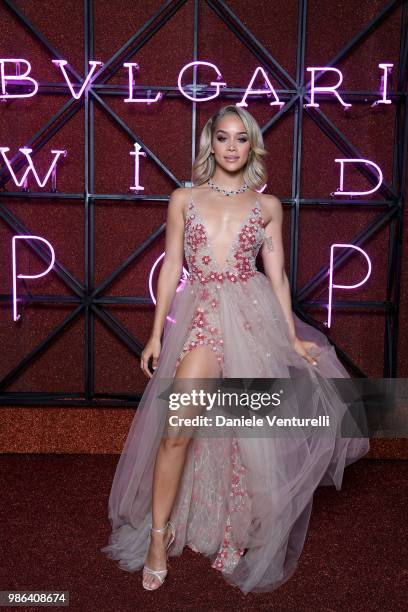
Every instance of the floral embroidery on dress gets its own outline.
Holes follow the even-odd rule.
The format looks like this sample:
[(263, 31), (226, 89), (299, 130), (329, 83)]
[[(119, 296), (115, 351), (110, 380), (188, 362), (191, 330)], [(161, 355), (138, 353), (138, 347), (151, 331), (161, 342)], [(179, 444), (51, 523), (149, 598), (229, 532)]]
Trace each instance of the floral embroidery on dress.
[(231, 522), (231, 515), (235, 512), (244, 512), (250, 509), (250, 505), (249, 496), (246, 489), (246, 469), (242, 464), (237, 441), (234, 437), (232, 441), (232, 455), (231, 459), (232, 465), (232, 472), (229, 511), (226, 524), (224, 538), (223, 542), (212, 565), (214, 568), (226, 573), (231, 573), (236, 566), (240, 558), (244, 554), (245, 549), (238, 546), (234, 541)]
[(205, 224), (192, 199), (188, 206), (184, 237), (184, 250), (189, 270), (186, 291), (190, 285), (192, 293), (196, 284), (200, 284), (200, 305), (195, 312), (189, 330), (188, 336), (174, 366), (177, 368), (185, 354), (195, 347), (201, 345), (210, 345), (217, 356), (217, 360), (222, 369), (224, 362), (223, 338), (220, 333), (220, 323), (218, 309), (218, 292), (224, 282), (245, 282), (257, 273), (255, 262), (258, 253), (264, 239), (263, 221), (261, 211), (257, 204), (252, 208), (238, 230), (236, 239), (232, 242), (226, 258), (225, 265), (221, 268), (214, 257)]
[[(221, 333), (220, 290), (228, 283), (238, 283), (245, 295), (251, 291), (246, 282), (258, 272), (255, 263), (260, 248), (264, 240), (264, 232), (262, 215), (258, 203), (251, 208), (238, 230), (235, 238), (232, 242), (223, 266), (219, 265), (214, 255), (205, 223), (192, 200), (188, 206), (184, 238), (184, 249), (189, 271), (189, 276), (184, 290), (197, 295), (197, 300), (183, 347), (176, 361), (176, 369), (184, 356), (195, 347), (201, 345), (211, 345), (224, 375), (224, 340)], [(228, 489), (227, 514), (222, 539), (215, 543), (213, 567), (225, 573), (232, 573), (245, 551), (245, 542), (237, 542), (234, 533), (235, 512), (243, 512), (239, 522), (245, 522), (250, 515), (250, 500), (246, 485), (247, 469), (242, 465), (238, 442), (234, 437), (225, 460), (231, 462), (231, 482), (226, 484)], [(196, 473), (196, 483), (202, 465), (206, 465), (205, 453), (210, 449), (196, 440), (194, 447), (194, 469)], [(199, 527), (195, 524), (194, 537), (190, 537), (189, 546), (194, 550), (202, 549), (202, 543), (197, 547), (195, 543), (201, 541), (198, 535)], [(245, 320), (244, 329), (250, 338), (253, 332), (249, 322)], [(204, 513), (214, 512), (212, 508), (207, 508)], [(224, 506), (224, 498), (217, 501)], [(183, 513), (188, 514), (187, 506)]]
[(219, 266), (212, 252), (209, 237), (204, 222), (193, 201), (189, 203), (185, 226), (184, 245), (185, 254), (190, 274), (188, 281), (192, 283), (198, 281), (203, 284), (211, 282), (222, 283), (226, 280), (233, 282), (240, 280), (245, 281), (257, 272), (255, 262), (260, 247), (264, 239), (263, 220), (258, 204), (253, 207), (239, 229), (237, 237), (232, 243), (223, 268)]
[[(223, 345), (224, 342), (219, 329), (219, 320), (215, 310), (217, 303), (216, 299), (211, 298), (211, 302), (210, 307), (205, 308), (201, 306), (196, 309), (193, 320), (190, 326), (189, 335), (179, 356), (176, 363), (177, 368), (184, 355), (196, 346), (207, 344), (211, 346), (213, 351), (216, 353), (218, 362), (222, 365), (224, 360)], [(204, 297), (202, 304), (206, 303)]]

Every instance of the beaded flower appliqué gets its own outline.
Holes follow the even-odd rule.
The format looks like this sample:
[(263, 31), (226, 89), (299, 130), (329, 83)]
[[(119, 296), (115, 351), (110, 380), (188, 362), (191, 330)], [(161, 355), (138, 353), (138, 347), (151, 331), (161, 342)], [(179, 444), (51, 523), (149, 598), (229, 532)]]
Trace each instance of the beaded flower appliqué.
[(190, 274), (188, 280), (192, 292), (198, 290), (192, 286), (197, 285), (200, 292), (200, 305), (194, 314), (188, 336), (176, 362), (176, 369), (185, 354), (196, 346), (206, 344), (210, 345), (217, 356), (217, 360), (222, 367), (224, 361), (223, 340), (221, 336), (218, 308), (219, 300), (218, 292), (224, 282), (239, 283), (245, 283), (249, 278), (257, 273), (255, 262), (258, 253), (264, 239), (263, 219), (258, 203), (251, 209), (239, 228), (235, 239), (231, 244), (224, 264), (221, 268), (214, 256), (206, 225), (192, 199), (188, 206), (184, 238), (184, 248)]
[(248, 277), (256, 273), (255, 261), (260, 247), (264, 239), (263, 221), (258, 203), (251, 209), (238, 230), (236, 239), (231, 243), (224, 265), (220, 267), (213, 253), (206, 225), (192, 199), (188, 206), (188, 212), (185, 225), (184, 248), (190, 274), (189, 280), (192, 282), (197, 279), (202, 283), (212, 282), (222, 283), (226, 278), (232, 282), (241, 281), (246, 281)]

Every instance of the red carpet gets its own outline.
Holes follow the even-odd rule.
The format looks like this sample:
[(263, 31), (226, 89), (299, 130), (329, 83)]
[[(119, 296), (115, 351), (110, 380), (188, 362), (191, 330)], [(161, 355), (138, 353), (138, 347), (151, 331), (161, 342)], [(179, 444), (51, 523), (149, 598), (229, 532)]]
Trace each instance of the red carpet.
[[(1, 590), (69, 590), (71, 606), (50, 609), (113, 612), (141, 610), (196, 610), (227, 611), (231, 610), (322, 611), (368, 611), (394, 612), (407, 609), (408, 577), (408, 523), (407, 519), (408, 461), (364, 459), (346, 468), (342, 491), (326, 487), (316, 490), (309, 531), (298, 568), (292, 579), (272, 593), (243, 595), (240, 591), (225, 584), (220, 574), (210, 567), (210, 561), (186, 548), (181, 558), (171, 558), (168, 578), (161, 589), (153, 593), (144, 591), (141, 585), (141, 572), (130, 573), (120, 570), (115, 562), (105, 557), (99, 549), (106, 544), (110, 528), (107, 516), (107, 501), (118, 455), (33, 455), (12, 454), (0, 456), (2, 518), (1, 523)], [(39, 607), (22, 608), (3, 609), (45, 610)]]

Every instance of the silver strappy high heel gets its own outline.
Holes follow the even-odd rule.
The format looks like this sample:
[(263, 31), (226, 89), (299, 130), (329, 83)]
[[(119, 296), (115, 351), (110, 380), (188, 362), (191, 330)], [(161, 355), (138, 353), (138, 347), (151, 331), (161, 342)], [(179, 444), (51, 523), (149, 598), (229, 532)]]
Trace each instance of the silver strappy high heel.
[[(158, 579), (160, 583), (156, 586), (152, 587), (147, 587), (143, 579), (143, 587), (147, 590), (155, 590), (163, 584), (168, 572), (167, 568), (162, 570), (154, 570), (145, 565), (143, 569), (143, 573), (152, 575)], [(166, 561), (168, 556), (168, 551), (175, 538), (175, 530), (173, 525), (169, 520), (165, 527), (159, 529), (155, 528), (151, 528), (151, 532), (152, 531), (159, 533), (164, 533), (169, 526), (171, 530), (171, 536), (165, 550), (166, 552)]]

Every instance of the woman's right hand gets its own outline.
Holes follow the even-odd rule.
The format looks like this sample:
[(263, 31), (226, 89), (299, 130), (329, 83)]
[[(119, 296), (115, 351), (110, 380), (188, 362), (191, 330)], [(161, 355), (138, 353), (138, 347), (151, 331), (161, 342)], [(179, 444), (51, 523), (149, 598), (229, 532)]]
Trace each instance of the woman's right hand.
[(152, 377), (152, 373), (149, 369), (148, 364), (150, 357), (152, 357), (152, 365), (153, 369), (157, 369), (157, 364), (161, 349), (161, 343), (160, 338), (150, 337), (142, 352), (141, 357), (141, 363), (140, 363), (142, 371), (150, 378)]

